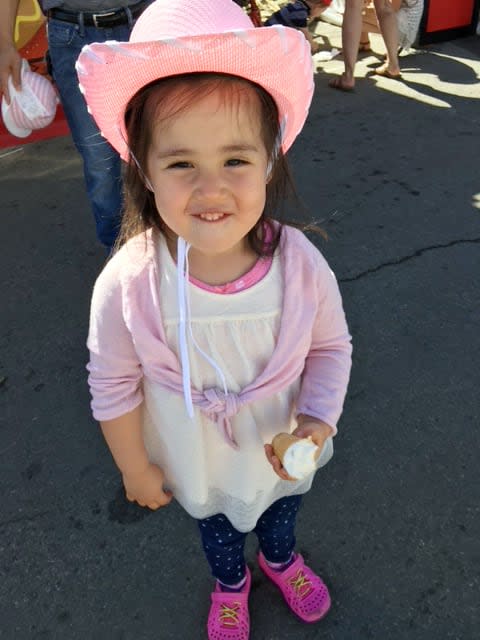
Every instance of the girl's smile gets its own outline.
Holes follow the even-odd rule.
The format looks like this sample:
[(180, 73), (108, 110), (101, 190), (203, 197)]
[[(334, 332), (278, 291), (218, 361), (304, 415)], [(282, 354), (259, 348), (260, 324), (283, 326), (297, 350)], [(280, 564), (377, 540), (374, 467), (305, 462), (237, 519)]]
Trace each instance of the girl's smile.
[(225, 220), (230, 214), (222, 212), (200, 212), (202, 213), (191, 214), (195, 217), (203, 221), (210, 222), (208, 223), (213, 223)]

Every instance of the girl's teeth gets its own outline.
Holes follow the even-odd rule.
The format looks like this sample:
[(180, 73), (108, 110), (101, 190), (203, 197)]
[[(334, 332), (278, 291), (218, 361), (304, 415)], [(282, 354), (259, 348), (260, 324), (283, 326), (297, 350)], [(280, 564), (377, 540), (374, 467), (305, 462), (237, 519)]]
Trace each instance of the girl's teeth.
[(214, 221), (219, 219), (224, 216), (222, 215), (224, 214), (200, 214), (199, 218), (209, 221)]

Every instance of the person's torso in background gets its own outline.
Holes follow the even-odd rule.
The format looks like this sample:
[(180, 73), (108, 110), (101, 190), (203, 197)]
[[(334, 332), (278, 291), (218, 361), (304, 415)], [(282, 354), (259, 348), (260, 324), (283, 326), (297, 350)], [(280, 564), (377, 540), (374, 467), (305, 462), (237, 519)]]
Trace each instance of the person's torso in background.
[(139, 3), (139, 0), (42, 0), (40, 4), (44, 12), (50, 9), (59, 8), (69, 11), (81, 11), (97, 13), (113, 9), (117, 9), (121, 7), (134, 5)]

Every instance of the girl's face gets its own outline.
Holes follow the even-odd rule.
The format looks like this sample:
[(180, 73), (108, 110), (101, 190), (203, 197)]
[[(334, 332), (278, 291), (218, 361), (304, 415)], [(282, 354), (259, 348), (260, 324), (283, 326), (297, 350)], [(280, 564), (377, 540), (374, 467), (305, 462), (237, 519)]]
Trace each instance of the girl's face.
[[(216, 89), (176, 115), (165, 118), (160, 111), (157, 115), (159, 120), (153, 127), (152, 141), (147, 156), (147, 174), (153, 188), (156, 206), (163, 221), (175, 236), (180, 236), (191, 244), (191, 252), (199, 257), (236, 256), (248, 252), (245, 237), (258, 221), (265, 207), (268, 157), (261, 133), (260, 104), (253, 89), (242, 87), (237, 89), (233, 98), (229, 98), (225, 91)], [(175, 94), (169, 100), (171, 105), (175, 105)]]

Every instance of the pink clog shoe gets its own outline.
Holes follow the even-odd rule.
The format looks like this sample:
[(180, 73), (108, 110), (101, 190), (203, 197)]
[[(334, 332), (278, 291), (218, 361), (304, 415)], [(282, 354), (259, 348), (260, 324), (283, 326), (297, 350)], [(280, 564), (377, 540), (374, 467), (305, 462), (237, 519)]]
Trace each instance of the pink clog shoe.
[(249, 640), (250, 623), (248, 607), (248, 599), (251, 583), (251, 574), (247, 566), (247, 579), (245, 584), (240, 592), (222, 592), (217, 581), (214, 592), (211, 595), (212, 604), (210, 609), (207, 626), (209, 640)]
[(259, 566), (266, 575), (280, 590), (289, 607), (302, 621), (310, 623), (316, 622), (326, 615), (331, 605), (330, 595), (326, 586), (321, 579), (309, 568), (305, 564), (302, 556), (297, 554), (294, 562), (283, 571), (276, 571), (269, 566), (261, 552), (258, 556)]

